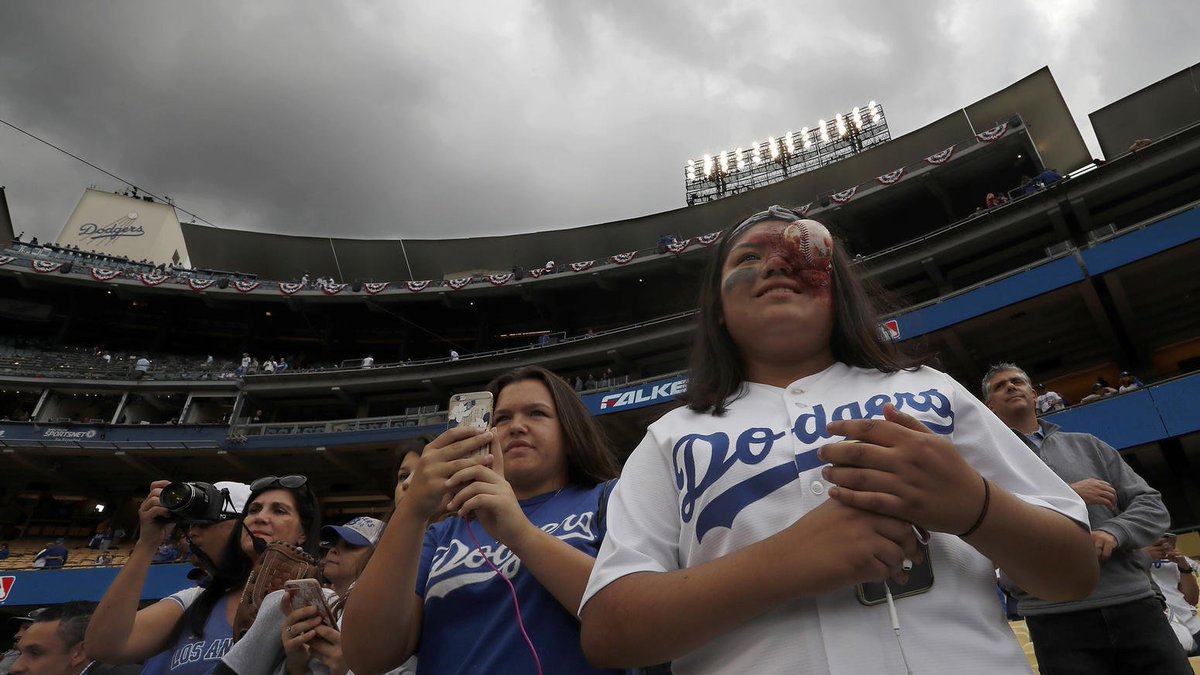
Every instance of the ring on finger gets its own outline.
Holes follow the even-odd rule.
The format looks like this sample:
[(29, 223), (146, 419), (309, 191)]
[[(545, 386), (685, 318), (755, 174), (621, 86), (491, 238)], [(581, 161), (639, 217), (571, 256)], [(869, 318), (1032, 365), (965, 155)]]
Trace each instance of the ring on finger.
[(289, 637), (293, 636), (293, 629), (291, 625), (290, 625), (286, 627), (286, 632)]

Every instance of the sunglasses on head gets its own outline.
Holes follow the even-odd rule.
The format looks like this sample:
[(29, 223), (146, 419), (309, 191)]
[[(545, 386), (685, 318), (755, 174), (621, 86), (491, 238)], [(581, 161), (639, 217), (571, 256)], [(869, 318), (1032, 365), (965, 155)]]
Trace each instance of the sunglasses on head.
[(754, 214), (745, 219), (730, 231), (726, 238), (728, 240), (735, 238), (745, 229), (756, 224), (770, 220), (777, 220), (785, 222), (796, 222), (802, 220), (803, 216), (793, 210), (777, 205), (772, 205), (766, 210)]
[(305, 487), (307, 483), (307, 477), (302, 475), (288, 475), (283, 477), (273, 476), (269, 476), (260, 478), (251, 483), (250, 488), (252, 493), (258, 493), (268, 489), (274, 488), (299, 489)]

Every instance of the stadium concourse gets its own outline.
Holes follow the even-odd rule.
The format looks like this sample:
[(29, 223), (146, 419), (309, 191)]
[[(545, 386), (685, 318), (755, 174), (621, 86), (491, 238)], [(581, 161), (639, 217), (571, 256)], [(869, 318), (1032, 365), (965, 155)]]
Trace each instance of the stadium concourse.
[[(1091, 158), (1047, 68), (931, 124), (783, 181), (676, 210), (619, 222), (511, 237), (411, 242), (314, 238), (209, 229), (177, 222), (167, 207), (130, 196), (89, 190), (57, 243), (18, 242), (0, 190), (0, 475), (0, 518), (6, 543), (0, 607), (9, 616), (68, 600), (99, 600), (130, 552), (138, 504), (152, 479), (250, 482), (262, 476), (307, 475), (326, 523), (387, 514), (401, 458), (445, 429), (447, 400), (453, 393), (478, 390), (497, 373), (516, 366), (542, 364), (572, 383), (623, 459), (684, 391), (699, 277), (717, 236), (746, 214), (779, 202), (826, 223), (845, 240), (860, 270), (896, 295), (897, 305), (879, 329), (974, 391), (991, 363), (1013, 361), (1070, 404), (1046, 416), (1066, 430), (1091, 432), (1109, 444), (1164, 497), (1182, 552), (1200, 558), (1200, 298), (1200, 118), (1195, 94), (1179, 93), (1196, 67), (1165, 78), (1090, 115), (1106, 157)], [(166, 255), (120, 249), (137, 236), (109, 236), (80, 247), (82, 209), (148, 212), (138, 227), (162, 226), (178, 233)], [(167, 562), (153, 567), (142, 600), (157, 600), (190, 584), (187, 564)], [(69, 553), (61, 569), (32, 569), (39, 552), (62, 537)], [(1115, 384), (1129, 370), (1143, 385), (1084, 403), (1099, 379)], [(1052, 168), (1063, 179), (1023, 182)], [(1012, 197), (984, 203), (989, 192)]]

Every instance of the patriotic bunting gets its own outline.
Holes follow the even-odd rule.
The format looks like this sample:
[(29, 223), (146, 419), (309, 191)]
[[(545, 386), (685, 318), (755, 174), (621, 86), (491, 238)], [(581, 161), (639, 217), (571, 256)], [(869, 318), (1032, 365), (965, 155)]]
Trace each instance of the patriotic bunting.
[(685, 250), (692, 244), (692, 240), (690, 238), (667, 245), (667, 250), (671, 253), (677, 255), (681, 253)]
[(406, 281), (405, 283), (407, 288), (412, 292), (419, 292), (427, 288), (432, 281), (426, 280), (422, 280), (420, 281)]
[(718, 241), (723, 231), (719, 231), (701, 235), (696, 237), (697, 242), (703, 246), (707, 247), (712, 245)]
[(830, 195), (830, 199), (837, 204), (844, 204), (851, 200), (856, 193), (858, 186), (854, 186)]
[(143, 284), (147, 286), (158, 286), (172, 278), (171, 276), (166, 274), (152, 273), (143, 273), (138, 275)]
[(33, 260), (31, 263), (32, 269), (36, 272), (45, 274), (53, 272), (59, 269), (62, 265), (62, 263), (39, 260)]
[(290, 296), (304, 289), (306, 284), (299, 282), (278, 282), (278, 288), (283, 295)]
[(527, 273), (531, 278), (535, 279), (539, 278), (544, 272), (544, 268), (536, 268), (528, 270), (527, 269)]
[(0, 256), (0, 265), (6, 264), (16, 259), (12, 256)]
[(390, 282), (365, 282), (363, 285), (364, 290), (371, 295), (376, 295), (382, 292), (388, 288)]
[(259, 281), (253, 280), (237, 280), (233, 282), (234, 289), (242, 293), (249, 293), (259, 288), (261, 284)]
[(209, 288), (216, 283), (216, 279), (207, 279), (187, 278), (187, 284), (193, 291), (200, 292)]
[(90, 274), (95, 280), (103, 282), (112, 280), (122, 275), (122, 271), (102, 268), (90, 268)]
[(459, 290), (472, 283), (474, 277), (462, 277), (464, 278), (451, 279), (447, 281), (447, 285), (453, 290)]
[(330, 296), (337, 295), (349, 285), (341, 282), (341, 284), (335, 283), (326, 283), (321, 289), (323, 293)]
[(591, 268), (594, 264), (596, 260), (588, 260), (590, 261), (574, 262), (569, 264), (570, 269), (575, 272), (582, 272), (587, 270)]
[(903, 176), (905, 172), (905, 167), (900, 168), (877, 177), (876, 179), (879, 184), (884, 185), (891, 185), (899, 181)]
[(931, 165), (940, 165), (949, 161), (955, 149), (955, 145), (952, 145), (939, 152), (925, 158), (926, 162)]
[(630, 252), (617, 254), (610, 257), (610, 261), (618, 265), (624, 265), (633, 260), (637, 253), (637, 251), (632, 251)]
[(1002, 137), (1006, 132), (1009, 124), (1006, 122), (976, 135), (976, 138), (981, 142), (992, 142)]
[(492, 274), (488, 275), (487, 278), (490, 283), (495, 286), (500, 286), (505, 284), (512, 280), (514, 277), (513, 273), (509, 272), (510, 273)]

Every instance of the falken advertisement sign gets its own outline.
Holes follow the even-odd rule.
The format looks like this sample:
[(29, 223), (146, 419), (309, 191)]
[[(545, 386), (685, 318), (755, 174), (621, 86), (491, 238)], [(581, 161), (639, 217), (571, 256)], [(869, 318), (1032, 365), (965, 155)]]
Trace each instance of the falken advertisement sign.
[(583, 401), (592, 415), (600, 415), (616, 413), (674, 401), (680, 395), (686, 391), (686, 377), (678, 376), (674, 378), (656, 381), (634, 387), (583, 396)]

